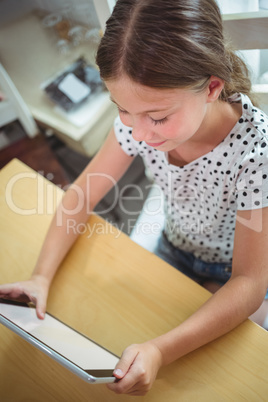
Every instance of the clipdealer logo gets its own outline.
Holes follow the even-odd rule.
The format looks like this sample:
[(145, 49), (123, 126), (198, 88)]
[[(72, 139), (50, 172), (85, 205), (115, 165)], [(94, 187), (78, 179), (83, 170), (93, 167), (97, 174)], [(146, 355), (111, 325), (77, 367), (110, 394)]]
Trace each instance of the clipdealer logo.
[[(55, 192), (55, 185), (49, 182), (45, 182), (43, 176), (44, 172), (40, 171), (38, 172), (25, 172), (19, 173), (13, 176), (8, 182), (6, 186), (5, 193), (5, 199), (8, 206), (12, 212), (17, 214), (26, 216), (47, 214), (50, 215), (54, 214), (56, 207), (59, 203), (62, 197), (61, 192)], [(17, 198), (14, 194), (16, 190), (21, 192), (25, 191), (24, 188), (18, 190), (16, 186), (21, 184), (20, 181), (25, 180), (33, 180), (33, 185), (35, 196), (31, 201), (32, 207), (27, 203), (27, 206), (18, 204)], [(53, 179), (53, 174), (49, 174), (45, 177), (49, 180)], [(63, 190), (67, 189), (67, 187), (64, 187)]]
[[(106, 214), (113, 210), (115, 206), (128, 216), (131, 221), (128, 225), (134, 225), (130, 217), (139, 215), (141, 211), (134, 210), (128, 205), (128, 201), (139, 201), (143, 206), (143, 210), (149, 217), (163, 214), (164, 206), (169, 213), (174, 208), (178, 214), (184, 215), (204, 212), (205, 199), (212, 189), (211, 185), (195, 188), (188, 185), (179, 187), (176, 192), (172, 191), (172, 177), (167, 178), (168, 188), (165, 188), (165, 200), (160, 186), (154, 183), (142, 188), (136, 184), (127, 184), (120, 189), (114, 178), (109, 175), (100, 173), (88, 174), (86, 178), (85, 191), (75, 183), (60, 189), (64, 190), (69, 189), (73, 194), (72, 202), (68, 206), (61, 202), (63, 192), (55, 191), (55, 185), (43, 178), (44, 172), (22, 172), (11, 177), (6, 186), (5, 193), (5, 199), (8, 206), (14, 213), (25, 216), (46, 214), (53, 215), (56, 211), (56, 226), (62, 226), (69, 218), (69, 231), (74, 230), (74, 217), (83, 210), (89, 215), (93, 213), (90, 208), (90, 200), (94, 198), (93, 187), (97, 180), (108, 181), (110, 188), (114, 187), (114, 196), (107, 208), (98, 212), (99, 215)], [(242, 180), (235, 186), (229, 190), (228, 198), (229, 214), (235, 218), (237, 222), (258, 232), (262, 231), (262, 214), (261, 210), (262, 194), (262, 170), (254, 174), (254, 179)], [(255, 206), (246, 217), (236, 212), (235, 198), (241, 192), (248, 191), (251, 197), (251, 203)], [(33, 181), (33, 196), (31, 200), (27, 199), (27, 205), (16, 197), (16, 192), (22, 192), (25, 179)], [(187, 205), (185, 198), (199, 200), (195, 210), (189, 211), (183, 208)], [(199, 231), (195, 226), (189, 228), (186, 224), (182, 229), (187, 232)], [(150, 232), (150, 223), (144, 229), (140, 226), (138, 230)], [(147, 194), (154, 187), (154, 196), (147, 198)], [(210, 232), (211, 228), (207, 226), (201, 229), (205, 232)], [(81, 226), (77, 230), (82, 232), (87, 230)], [(45, 177), (51, 180), (53, 174), (49, 174)], [(152, 232), (160, 230), (154, 226)], [(188, 195), (183, 195), (186, 190)]]

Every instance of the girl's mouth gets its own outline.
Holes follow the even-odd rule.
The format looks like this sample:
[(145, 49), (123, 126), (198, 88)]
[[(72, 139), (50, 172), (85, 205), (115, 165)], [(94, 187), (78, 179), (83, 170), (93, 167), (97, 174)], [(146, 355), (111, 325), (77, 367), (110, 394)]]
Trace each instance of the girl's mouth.
[(156, 143), (152, 143), (146, 142), (146, 144), (152, 147), (158, 147), (165, 143), (166, 141), (165, 139), (164, 141)]

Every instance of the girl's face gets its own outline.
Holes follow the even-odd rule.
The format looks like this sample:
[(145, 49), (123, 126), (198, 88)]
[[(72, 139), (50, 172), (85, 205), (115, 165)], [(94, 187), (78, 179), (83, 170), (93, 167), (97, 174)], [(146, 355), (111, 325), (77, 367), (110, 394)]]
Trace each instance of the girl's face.
[(208, 112), (209, 96), (209, 88), (200, 93), (196, 93), (192, 91), (183, 89), (160, 89), (143, 86), (132, 81), (128, 77), (123, 77), (118, 79), (106, 81), (106, 86), (110, 92), (112, 101), (117, 105), (122, 123), (131, 128), (133, 137), (137, 141), (144, 141), (150, 146), (166, 152), (171, 151), (187, 141), (192, 140), (196, 140), (201, 137), (207, 127), (206, 118)]

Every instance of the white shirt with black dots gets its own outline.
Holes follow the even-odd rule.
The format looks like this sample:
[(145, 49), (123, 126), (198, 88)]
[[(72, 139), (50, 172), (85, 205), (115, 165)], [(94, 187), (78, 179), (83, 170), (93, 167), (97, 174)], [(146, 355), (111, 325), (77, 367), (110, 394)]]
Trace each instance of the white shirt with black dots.
[[(141, 155), (147, 168), (152, 172), (155, 183), (159, 185), (164, 193), (166, 218), (165, 227), (165, 232), (168, 239), (174, 246), (192, 253), (197, 257), (207, 262), (224, 262), (231, 263), (237, 210), (250, 210), (268, 206), (268, 117), (259, 109), (253, 106), (249, 98), (242, 94), (236, 94), (229, 98), (230, 103), (237, 102), (242, 103), (243, 114), (231, 131), (218, 146), (208, 153), (182, 167), (178, 167), (170, 164), (166, 153), (155, 149), (142, 142), (138, 142), (133, 139), (131, 127), (124, 126), (118, 116), (115, 121), (114, 126), (116, 137), (122, 148), (127, 154), (132, 156)], [(246, 225), (250, 225), (250, 221), (240, 221)]]

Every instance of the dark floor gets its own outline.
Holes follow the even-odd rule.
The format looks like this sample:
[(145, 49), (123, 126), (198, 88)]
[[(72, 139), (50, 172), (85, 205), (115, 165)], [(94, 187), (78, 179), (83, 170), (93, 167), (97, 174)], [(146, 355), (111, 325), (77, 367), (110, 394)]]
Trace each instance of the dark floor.
[(0, 134), (2, 141), (2, 148), (0, 151), (0, 168), (6, 165), (12, 158), (17, 158), (26, 164), (30, 167), (46, 176), (50, 177), (51, 181), (58, 185), (64, 186), (70, 183), (70, 179), (61, 165), (51, 145), (53, 145), (53, 138), (47, 138), (41, 133), (34, 138), (27, 137), (22, 128), (18, 122), (13, 123), (1, 128)]
[[(90, 158), (71, 149), (67, 146), (55, 136), (47, 136), (40, 129), (40, 134), (33, 138), (28, 138), (17, 120), (16, 121), (4, 127), (0, 128), (0, 168), (4, 167), (12, 158), (17, 158), (33, 169), (37, 171), (62, 188), (66, 188), (66, 186), (74, 181), (90, 161)], [(144, 173), (144, 166), (141, 158), (136, 158), (126, 174), (119, 182), (117, 191), (111, 190), (96, 208), (96, 212), (101, 215), (105, 219), (121, 228), (125, 233), (130, 234), (132, 228), (142, 208), (143, 204), (147, 197), (150, 183)], [(138, 191), (135, 186), (123, 188), (130, 183), (140, 186)], [(116, 197), (119, 192), (121, 194), (121, 198)]]

